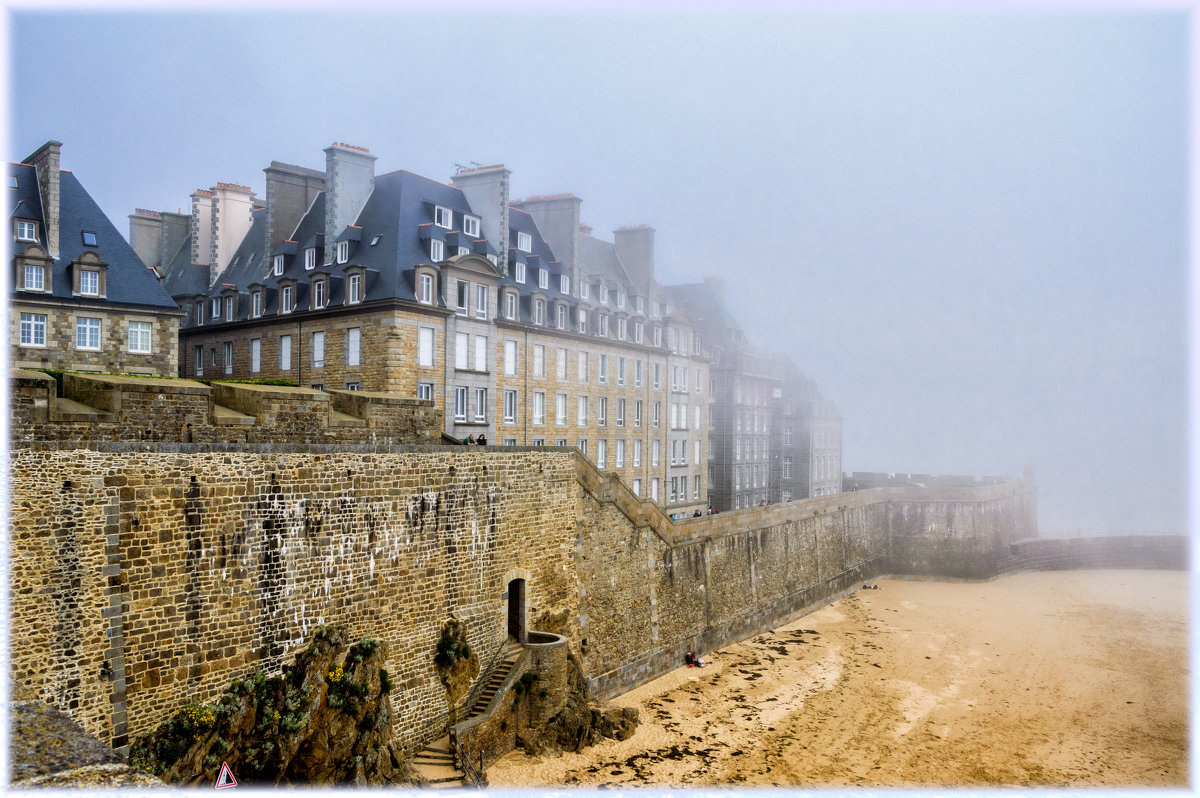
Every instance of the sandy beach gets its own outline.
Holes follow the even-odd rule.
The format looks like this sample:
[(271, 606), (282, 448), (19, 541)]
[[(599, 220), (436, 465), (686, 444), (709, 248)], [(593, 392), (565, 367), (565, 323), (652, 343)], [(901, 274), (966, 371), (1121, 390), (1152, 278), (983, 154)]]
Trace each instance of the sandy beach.
[(789, 787), (1028, 786), (1184, 787), (1188, 777), (1188, 605), (1186, 572), (1096, 571), (1022, 574), (980, 584), (880, 580), (880, 590), (861, 590), (786, 626), (705, 656), (712, 664), (702, 669), (680, 668), (610, 703), (639, 708), (641, 725), (626, 742), (608, 741), (578, 754), (536, 758), (514, 751), (488, 770), (491, 787), (756, 785)]

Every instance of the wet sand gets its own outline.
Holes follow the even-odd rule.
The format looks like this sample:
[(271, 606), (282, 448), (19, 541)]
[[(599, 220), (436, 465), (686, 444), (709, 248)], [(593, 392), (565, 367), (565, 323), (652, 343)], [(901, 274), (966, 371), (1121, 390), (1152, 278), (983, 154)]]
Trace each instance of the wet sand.
[(1032, 786), (1184, 787), (1188, 777), (1188, 605), (1186, 572), (1094, 571), (1021, 574), (982, 584), (880, 581), (881, 590), (862, 590), (786, 626), (706, 656), (712, 663), (704, 669), (681, 668), (610, 702), (639, 709), (642, 724), (629, 741), (608, 741), (577, 754), (536, 758), (514, 751), (488, 770), (491, 787), (756, 785), (789, 787)]

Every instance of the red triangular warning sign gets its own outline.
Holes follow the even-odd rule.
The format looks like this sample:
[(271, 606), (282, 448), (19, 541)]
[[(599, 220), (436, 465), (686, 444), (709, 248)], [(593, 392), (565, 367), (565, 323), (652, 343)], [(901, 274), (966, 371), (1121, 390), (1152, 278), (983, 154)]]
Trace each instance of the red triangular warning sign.
[(237, 783), (228, 764), (224, 761), (214, 788), (219, 789), (236, 787)]

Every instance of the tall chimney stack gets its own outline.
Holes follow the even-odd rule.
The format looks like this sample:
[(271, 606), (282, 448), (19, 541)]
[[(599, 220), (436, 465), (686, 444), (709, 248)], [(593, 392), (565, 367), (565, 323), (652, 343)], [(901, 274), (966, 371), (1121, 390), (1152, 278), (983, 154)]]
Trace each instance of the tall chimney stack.
[(191, 226), (192, 238), (190, 259), (193, 264), (208, 266), (208, 283), (210, 287), (215, 283), (216, 271), (211, 265), (212, 243), (212, 192), (198, 188), (191, 196)]
[(579, 277), (577, 273), (577, 236), (580, 231), (580, 211), (581, 199), (571, 193), (542, 196), (531, 196), (513, 205), (530, 214), (543, 238), (550, 247), (556, 258), (572, 278), (572, 284), (577, 284)]
[(335, 141), (330, 147), (326, 148), (326, 211), (325, 264), (333, 263), (337, 237), (347, 225), (352, 224), (373, 191), (374, 183), (374, 164), (377, 158), (370, 154), (368, 149)]
[(497, 248), (501, 270), (507, 274), (508, 235), (509, 225), (509, 182), (511, 171), (500, 164), (468, 169), (461, 169), (451, 179), (453, 185), (461, 190), (473, 210), (481, 215), (481, 234)]
[(648, 225), (621, 226), (614, 233), (614, 241), (617, 255), (624, 266), (634, 286), (647, 295), (650, 294), (654, 278), (654, 229)]
[(249, 230), (252, 222), (252, 213), (254, 202), (254, 193), (249, 187), (228, 183), (219, 182), (212, 188), (211, 221), (211, 243), (210, 268), (215, 280), (228, 265), (234, 253)]
[(24, 159), (24, 163), (33, 165), (37, 175), (45, 224), (46, 237), (49, 253), (53, 257), (57, 257), (59, 253), (60, 207), (60, 164), (61, 142), (51, 140), (42, 145), (38, 150)]

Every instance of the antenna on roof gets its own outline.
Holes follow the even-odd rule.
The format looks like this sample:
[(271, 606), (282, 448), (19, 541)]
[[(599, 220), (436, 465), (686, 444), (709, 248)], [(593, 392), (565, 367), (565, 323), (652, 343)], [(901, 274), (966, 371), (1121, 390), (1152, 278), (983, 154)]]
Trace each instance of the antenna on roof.
[(471, 166), (475, 168), (478, 168), (482, 166), (482, 164), (478, 162), (472, 161), (470, 161)]
[(481, 163), (473, 161), (469, 161), (470, 166), (465, 166), (456, 162), (454, 165), (456, 169), (456, 174), (461, 174), (464, 172), (479, 168), (483, 166)]

